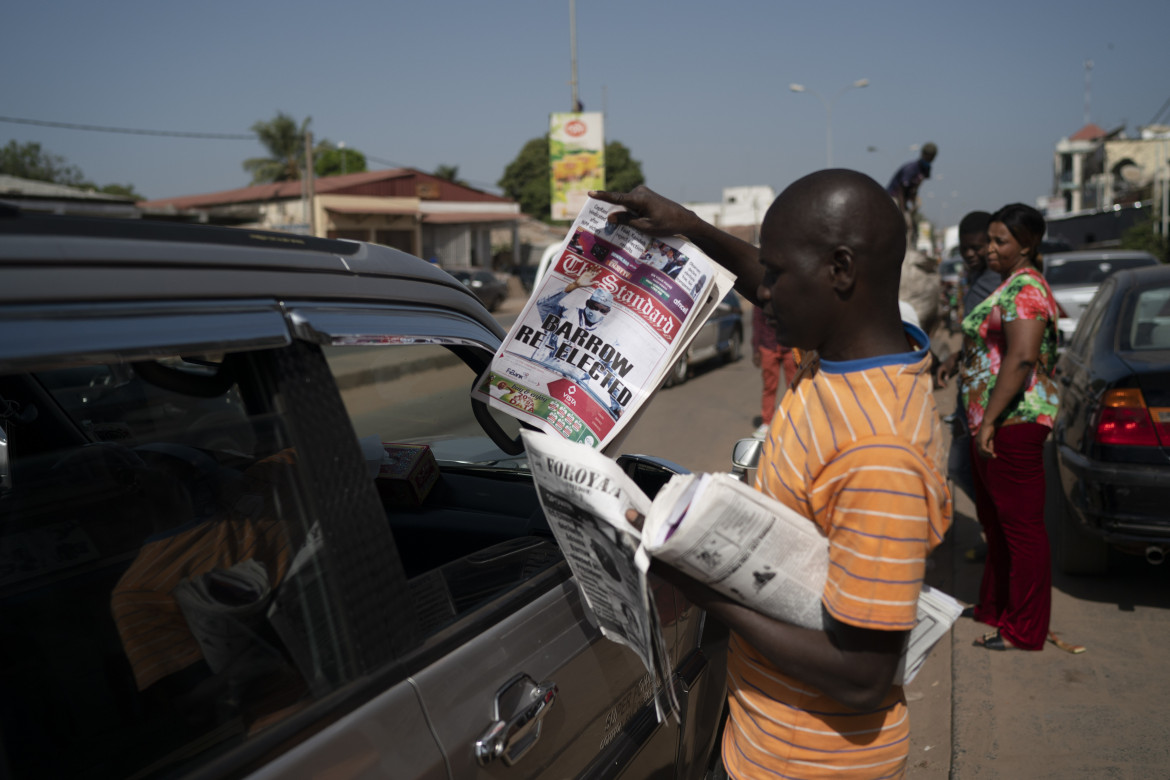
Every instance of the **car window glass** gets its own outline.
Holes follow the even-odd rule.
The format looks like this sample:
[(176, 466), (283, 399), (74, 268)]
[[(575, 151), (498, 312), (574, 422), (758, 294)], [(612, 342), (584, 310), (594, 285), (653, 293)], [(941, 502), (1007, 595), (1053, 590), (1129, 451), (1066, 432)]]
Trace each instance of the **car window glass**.
[(11, 477), (0, 493), (0, 621), (5, 659), (0, 671), (0, 731), (13, 777), (152, 777), (192, 768), (246, 742), (354, 677), (346, 630), (333, 599), (320, 530), (306, 510), (300, 470), (285, 421), (249, 353), (228, 355), (162, 356), (153, 361), (48, 367), (36, 373), (0, 375), (0, 419), (10, 446)]
[(1069, 348), (1072, 353), (1079, 355), (1083, 353), (1091, 341), (1091, 334), (1097, 330), (1099, 321), (1108, 307), (1109, 301), (1113, 296), (1116, 285), (1109, 279), (1099, 289), (1080, 319)]
[(1051, 286), (1063, 286), (1089, 284), (1098, 284), (1115, 271), (1157, 264), (1153, 258), (1114, 258), (1068, 261), (1053, 265), (1045, 271), (1045, 277)]
[[(371, 471), (412, 590), (424, 631), (431, 634), (563, 559), (549, 531), (531, 482), (525, 457), (507, 455), (489, 441), (473, 415), (469, 392), (478, 374), (445, 347), (431, 344), (327, 346), (324, 350)], [(496, 419), (515, 436), (520, 426), (511, 416), (499, 414)]]
[(1155, 287), (1141, 290), (1138, 294), (1132, 307), (1130, 319), (1123, 331), (1125, 342), (1122, 349), (1145, 350), (1170, 350), (1170, 287)]

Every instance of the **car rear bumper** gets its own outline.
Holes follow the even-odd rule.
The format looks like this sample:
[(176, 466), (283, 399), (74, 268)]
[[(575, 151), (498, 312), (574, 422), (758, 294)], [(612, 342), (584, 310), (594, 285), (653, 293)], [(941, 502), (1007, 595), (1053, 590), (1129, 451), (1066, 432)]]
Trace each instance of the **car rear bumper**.
[(1087, 531), (1115, 544), (1135, 543), (1170, 544), (1170, 468), (1135, 464), (1107, 464), (1092, 460), (1061, 446), (1060, 455), (1062, 490), (1080, 525)]

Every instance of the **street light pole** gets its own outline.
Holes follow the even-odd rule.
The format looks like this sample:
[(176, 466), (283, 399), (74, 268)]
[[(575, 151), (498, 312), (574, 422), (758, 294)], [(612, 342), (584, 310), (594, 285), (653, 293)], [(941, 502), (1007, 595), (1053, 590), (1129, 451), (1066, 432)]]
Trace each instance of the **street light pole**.
[(826, 131), (827, 167), (832, 167), (832, 106), (840, 96), (850, 89), (867, 87), (869, 83), (868, 79), (863, 78), (843, 87), (830, 101), (826, 101), (819, 93), (800, 84), (792, 83), (789, 86), (790, 91), (801, 93), (806, 92), (815, 96), (821, 101), (826, 111)]

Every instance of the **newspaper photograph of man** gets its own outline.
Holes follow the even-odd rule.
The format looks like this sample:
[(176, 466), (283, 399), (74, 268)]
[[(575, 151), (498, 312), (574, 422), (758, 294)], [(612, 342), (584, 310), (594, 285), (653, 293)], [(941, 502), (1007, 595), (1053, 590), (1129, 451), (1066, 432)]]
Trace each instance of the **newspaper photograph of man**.
[[(538, 300), (536, 306), (545, 335), (533, 356), (542, 364), (580, 384), (617, 419), (633, 394), (620, 380), (632, 367), (619, 350), (618, 328), (606, 327), (606, 318), (614, 303), (612, 294), (608, 289), (593, 286), (601, 269), (590, 268), (568, 283), (563, 290)], [(579, 289), (585, 292), (574, 295)]]
[(687, 263), (687, 258), (678, 249), (660, 241), (655, 240), (650, 243), (645, 251), (639, 258), (639, 262), (662, 272), (672, 278), (677, 278), (680, 272)]

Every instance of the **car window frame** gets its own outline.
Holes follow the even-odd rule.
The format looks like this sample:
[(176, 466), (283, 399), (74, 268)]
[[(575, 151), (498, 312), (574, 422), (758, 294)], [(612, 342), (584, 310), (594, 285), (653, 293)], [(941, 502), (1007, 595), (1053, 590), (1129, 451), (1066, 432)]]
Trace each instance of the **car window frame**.
[(219, 301), (140, 303), (115, 303), (7, 306), (0, 308), (0, 373), (27, 371), (46, 364), (114, 362), (153, 358), (162, 350), (187, 354), (275, 348), (291, 345), (292, 337), (278, 302), (261, 300)]
[[(0, 372), (7, 374), (33, 373), (44, 368), (151, 359), (167, 354), (182, 354), (208, 348), (226, 353), (255, 353), (253, 366), (272, 399), (280, 395), (291, 441), (300, 446), (307, 440), (304, 426), (315, 426), (317, 443), (322, 435), (336, 447), (350, 451), (354, 473), (361, 472), (361, 454), (356, 441), (343, 435), (344, 428), (325, 426), (318, 417), (319, 405), (298, 398), (288, 388), (309, 374), (314, 353), (321, 369), (325, 360), (317, 345), (294, 337), (280, 304), (270, 301), (205, 301), (132, 304), (75, 304), (68, 306), (22, 306), (0, 308), (0, 337), (13, 334), (25, 317), (31, 318), (38, 333), (36, 342), (15, 346), (7, 339), (0, 348)], [(342, 639), (360, 646), (383, 646), (358, 653), (353, 675), (338, 688), (230, 750), (183, 770), (185, 777), (218, 777), (262, 766), (268, 757), (304, 740), (367, 701), (386, 691), (385, 685), (371, 687), (370, 674), (391, 668), (400, 656), (413, 651), (418, 644), (417, 632), (406, 612), (382, 621), (408, 639), (391, 648), (353, 621), (353, 615), (362, 611), (351, 602), (350, 589), (332, 584), (329, 607), (343, 612), (348, 635)], [(306, 516), (327, 519), (325, 525), (363, 522), (359, 513), (331, 510), (324, 498), (329, 491), (309, 485), (300, 473), (297, 488), (306, 504)], [(330, 556), (352, 559), (368, 556), (369, 533), (358, 533), (348, 537), (332, 536)], [(390, 532), (384, 528), (384, 516), (365, 518), (368, 530), (389, 540), (390, 557), (380, 557), (378, 566), (367, 566), (366, 575), (401, 566)], [(325, 383), (325, 394), (345, 414), (339, 393), (334, 385)], [(60, 348), (49, 336), (71, 334), (67, 349)], [(187, 329), (204, 327), (208, 329), (193, 334)], [(376, 502), (372, 484), (366, 493)], [(407, 591), (404, 583), (398, 592), (405, 598)]]
[(1109, 307), (1110, 300), (1116, 293), (1116, 289), (1119, 285), (1116, 276), (1111, 275), (1101, 283), (1087, 309), (1078, 320), (1078, 326), (1068, 347), (1068, 351), (1080, 360), (1084, 359), (1087, 348), (1094, 340), (1090, 334), (1096, 332), (1102, 318)]

